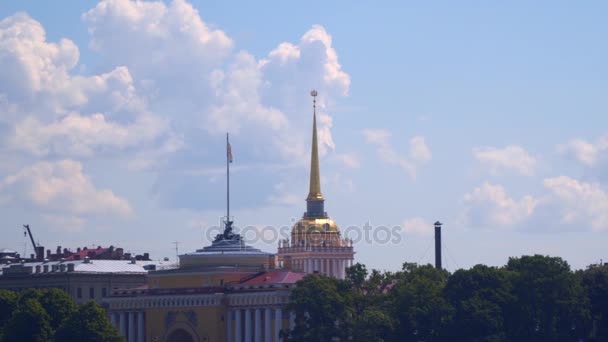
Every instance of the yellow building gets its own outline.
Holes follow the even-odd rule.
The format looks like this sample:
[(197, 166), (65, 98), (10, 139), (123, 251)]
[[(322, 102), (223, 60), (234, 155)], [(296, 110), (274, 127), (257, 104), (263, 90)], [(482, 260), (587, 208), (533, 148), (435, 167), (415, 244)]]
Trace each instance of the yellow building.
[(352, 264), (354, 253), (351, 241), (342, 238), (338, 226), (324, 213), (324, 199), (321, 193), (316, 124), (316, 105), (313, 116), (313, 131), (311, 161), (310, 190), (307, 200), (307, 210), (302, 219), (293, 226), (290, 240), (280, 240), (278, 254), (267, 253), (247, 245), (238, 234), (232, 233), (232, 222), (227, 219), (224, 233), (217, 236), (211, 245), (191, 253), (180, 255), (180, 265), (178, 269), (155, 271), (148, 274), (147, 285), (139, 288), (115, 291), (106, 301), (111, 320), (129, 342), (158, 341), (176, 342), (247, 341), (279, 341), (280, 330), (290, 331), (293, 327), (295, 315), (286, 309), (291, 289), (308, 273), (319, 273), (342, 278), (346, 267)]

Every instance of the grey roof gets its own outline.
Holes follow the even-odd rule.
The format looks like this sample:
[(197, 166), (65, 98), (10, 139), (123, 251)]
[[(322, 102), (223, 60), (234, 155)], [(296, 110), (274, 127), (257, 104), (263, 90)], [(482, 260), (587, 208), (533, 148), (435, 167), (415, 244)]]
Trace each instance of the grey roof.
[[(91, 260), (87, 263), (83, 260), (78, 260), (74, 261), (57, 261), (35, 262), (31, 262), (15, 264), (1, 265), (0, 267), (0, 271), (16, 265), (22, 265), (25, 267), (31, 267), (32, 274), (36, 273), (36, 266), (48, 265), (48, 273), (57, 273), (61, 271), (52, 272), (53, 265), (65, 265), (74, 264), (74, 273), (110, 273), (133, 274), (145, 274), (149, 271), (143, 267), (147, 265), (156, 265), (157, 269), (171, 268), (170, 267), (175, 264), (169, 264), (168, 262), (156, 261), (137, 261), (133, 264), (128, 260)], [(67, 265), (64, 270), (67, 271)], [(39, 273), (43, 273), (42, 269)]]
[(253, 247), (246, 244), (243, 240), (237, 239), (233, 239), (231, 240), (220, 240), (212, 242), (212, 245), (204, 247), (201, 249), (196, 250), (196, 252), (184, 254), (184, 256), (213, 255), (271, 255), (271, 253), (264, 252), (259, 249)]
[(5, 248), (1, 248), (3, 249), (0, 249), (0, 253), (7, 254), (16, 254), (17, 252), (13, 250)]

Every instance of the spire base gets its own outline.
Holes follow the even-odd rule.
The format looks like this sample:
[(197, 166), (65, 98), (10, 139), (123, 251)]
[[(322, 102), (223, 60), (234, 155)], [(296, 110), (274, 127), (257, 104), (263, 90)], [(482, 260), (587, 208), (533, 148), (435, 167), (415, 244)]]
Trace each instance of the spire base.
[(326, 212), (324, 210), (324, 200), (307, 200), (307, 210), (304, 214), (305, 219), (306, 218), (327, 218), (328, 216)]

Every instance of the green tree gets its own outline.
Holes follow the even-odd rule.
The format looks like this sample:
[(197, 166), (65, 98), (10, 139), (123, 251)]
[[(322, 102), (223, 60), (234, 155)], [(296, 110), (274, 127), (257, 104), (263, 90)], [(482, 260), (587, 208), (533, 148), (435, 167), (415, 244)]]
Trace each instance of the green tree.
[(353, 329), (352, 340), (357, 342), (359, 341), (364, 342), (385, 341), (392, 333), (394, 329), (394, 320), (391, 318), (389, 313), (379, 308), (365, 308), (356, 318), (353, 324)]
[(117, 342), (125, 340), (116, 330), (107, 318), (104, 310), (94, 302), (89, 302), (82, 305), (66, 320), (62, 324), (55, 334), (55, 341), (74, 342), (84, 341), (91, 342)]
[(593, 321), (592, 328), (592, 337), (598, 341), (608, 341), (608, 263), (601, 265), (591, 265), (585, 270), (578, 273), (590, 304), (590, 308)]
[(514, 298), (511, 294), (511, 279), (512, 273), (503, 269), (481, 265), (477, 265), (468, 270), (458, 270), (449, 277), (444, 293), (447, 300), (454, 309), (451, 322), (443, 334), (454, 340), (475, 342), (480, 341), (506, 341), (506, 336), (504, 322), (504, 316), (509, 307), (513, 304)]
[(50, 323), (50, 318), (40, 303), (36, 299), (28, 298), (21, 301), (6, 325), (2, 338), (2, 342), (43, 342), (52, 341), (53, 333)]
[(357, 263), (347, 268), (346, 269), (346, 279), (350, 281), (356, 289), (362, 289), (366, 278), (368, 274), (365, 264)]
[(518, 341), (571, 341), (587, 335), (590, 318), (589, 304), (580, 281), (571, 270), (567, 262), (558, 257), (535, 255), (516, 258), (510, 258), (506, 266), (507, 270), (514, 272), (512, 293), (515, 297), (514, 305), (510, 309), (505, 318), (507, 336), (509, 340)]
[(352, 287), (349, 282), (329, 277), (314, 274), (308, 275), (298, 282), (296, 288), (291, 291), (291, 303), (289, 309), (294, 311), (296, 315), (296, 325), (294, 330), (289, 333), (287, 341), (330, 341), (334, 338), (345, 340), (351, 335), (349, 322), (352, 315)]
[(4, 327), (12, 315), (12, 314), (16, 307), (17, 303), (18, 296), (16, 292), (11, 291), (7, 290), (0, 290), (0, 334), (1, 336)]
[(390, 292), (391, 314), (396, 320), (395, 334), (390, 338), (397, 341), (436, 341), (441, 339), (440, 332), (449, 321), (451, 308), (442, 294), (449, 275), (447, 271), (437, 269), (430, 265), (419, 266), (415, 264), (405, 263), (402, 271), (396, 277), (397, 281)]
[(62, 322), (69, 318), (74, 313), (78, 310), (78, 307), (74, 301), (66, 292), (59, 289), (53, 289), (46, 289), (41, 291), (42, 296), (38, 300), (45, 310), (49, 315), (51, 319), (50, 323), (53, 330), (56, 330), (60, 326)]

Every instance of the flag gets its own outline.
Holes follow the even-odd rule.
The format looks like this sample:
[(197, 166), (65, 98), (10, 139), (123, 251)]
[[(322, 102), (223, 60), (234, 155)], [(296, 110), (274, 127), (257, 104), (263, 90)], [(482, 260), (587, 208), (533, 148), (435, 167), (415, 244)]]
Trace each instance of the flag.
[(232, 163), (233, 161), (233, 157), (230, 143), (228, 141), (227, 143), (227, 157), (229, 162)]

